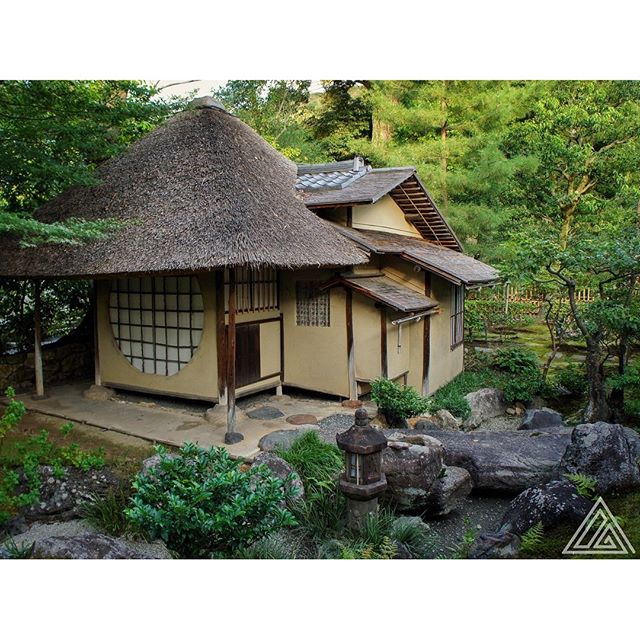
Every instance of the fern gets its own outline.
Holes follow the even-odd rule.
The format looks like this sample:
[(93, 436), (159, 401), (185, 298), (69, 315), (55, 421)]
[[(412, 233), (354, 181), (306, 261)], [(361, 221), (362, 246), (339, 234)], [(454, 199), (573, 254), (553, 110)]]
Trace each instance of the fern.
[(544, 535), (544, 528), (542, 522), (538, 522), (534, 525), (523, 534), (521, 538), (521, 543), (520, 550), (524, 552), (533, 552), (537, 550), (543, 541)]
[(576, 486), (578, 494), (589, 499), (595, 498), (596, 494), (597, 483), (596, 479), (581, 473), (576, 473), (574, 474), (564, 474), (564, 476)]

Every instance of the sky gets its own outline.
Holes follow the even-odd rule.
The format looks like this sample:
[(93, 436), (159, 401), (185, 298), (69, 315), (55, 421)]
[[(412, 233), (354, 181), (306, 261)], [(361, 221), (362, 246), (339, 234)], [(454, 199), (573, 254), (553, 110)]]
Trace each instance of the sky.
[[(182, 96), (189, 95), (191, 92), (196, 91), (195, 97), (210, 95), (212, 91), (217, 89), (225, 84), (228, 80), (151, 80), (150, 83), (158, 83), (158, 87), (166, 87), (160, 93), (160, 97), (169, 97), (173, 95)], [(310, 91), (314, 93), (322, 90), (322, 86), (320, 80), (312, 80)]]

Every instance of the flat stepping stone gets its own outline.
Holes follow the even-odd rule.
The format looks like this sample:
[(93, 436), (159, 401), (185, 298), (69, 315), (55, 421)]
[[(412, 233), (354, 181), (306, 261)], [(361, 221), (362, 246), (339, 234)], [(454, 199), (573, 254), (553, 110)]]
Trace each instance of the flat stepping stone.
[(318, 422), (317, 418), (311, 414), (294, 414), (287, 417), (286, 420), (289, 424), (300, 425), (317, 424)]
[(258, 446), (261, 451), (271, 452), (277, 449), (288, 450), (294, 441), (304, 433), (308, 431), (318, 431), (317, 425), (305, 425), (298, 429), (288, 430), (278, 430), (264, 436), (259, 441)]
[(247, 412), (247, 416), (253, 419), (260, 420), (271, 420), (279, 418), (284, 416), (283, 412), (276, 408), (271, 406), (262, 406)]

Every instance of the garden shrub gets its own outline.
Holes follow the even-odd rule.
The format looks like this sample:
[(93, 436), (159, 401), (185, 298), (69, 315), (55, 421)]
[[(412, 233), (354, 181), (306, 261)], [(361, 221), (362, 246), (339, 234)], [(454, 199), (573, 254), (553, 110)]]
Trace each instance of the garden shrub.
[(300, 476), (306, 492), (312, 491), (320, 485), (327, 483), (334, 483), (343, 468), (343, 455), (337, 447), (320, 439), (316, 431), (307, 431), (293, 441), (289, 449), (285, 450), (279, 446), (274, 452), (289, 464)]
[(386, 378), (377, 378), (371, 382), (371, 395), (372, 399), (383, 413), (389, 422), (406, 419), (420, 415), (429, 409), (431, 404), (429, 399), (421, 396), (413, 387), (404, 387), (397, 383)]
[(572, 363), (562, 369), (555, 374), (554, 379), (555, 383), (567, 391), (572, 396), (579, 397), (585, 394), (587, 390), (587, 377), (583, 366)]
[(497, 369), (510, 375), (501, 385), (507, 402), (514, 402), (529, 403), (542, 389), (543, 381), (537, 356), (532, 351), (518, 347), (505, 347), (496, 351), (493, 355), (493, 365)]
[(277, 479), (266, 466), (260, 465), (243, 472), (239, 461), (233, 460), (225, 449), (213, 447), (207, 450), (188, 442), (180, 450), (178, 456), (169, 456), (163, 447), (155, 447), (160, 459), (158, 466), (137, 475), (133, 483), (135, 493), (131, 500), (133, 506), (124, 512), (130, 521), (151, 539), (161, 538), (172, 549), (184, 557), (208, 557), (212, 554), (234, 552), (259, 540), (282, 527), (295, 525), (295, 519), (288, 509), (283, 506), (283, 500), (294, 496), (288, 480)]
[(495, 351), (492, 358), (494, 367), (499, 370), (518, 375), (529, 374), (539, 371), (539, 363), (536, 354), (532, 351), (518, 347), (504, 347)]
[(137, 534), (136, 530), (125, 514), (125, 510), (129, 506), (132, 493), (127, 487), (117, 489), (109, 489), (105, 495), (93, 495), (81, 505), (80, 510), (81, 516), (97, 528), (109, 535), (116, 536), (122, 536), (126, 534)]

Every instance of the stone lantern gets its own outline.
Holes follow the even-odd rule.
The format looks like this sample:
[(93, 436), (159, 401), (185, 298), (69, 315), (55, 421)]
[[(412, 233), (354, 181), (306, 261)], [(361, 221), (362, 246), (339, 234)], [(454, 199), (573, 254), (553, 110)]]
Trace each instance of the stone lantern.
[(347, 497), (348, 509), (348, 525), (352, 528), (359, 527), (363, 519), (370, 513), (376, 513), (378, 506), (378, 497), (385, 491), (387, 484), (385, 476), (382, 470), (382, 451), (387, 445), (387, 440), (383, 433), (369, 426), (369, 419), (365, 409), (358, 409), (355, 413), (355, 424), (345, 432), (338, 434), (336, 438), (338, 447), (345, 452), (345, 470), (340, 479), (339, 486), (342, 493)]

